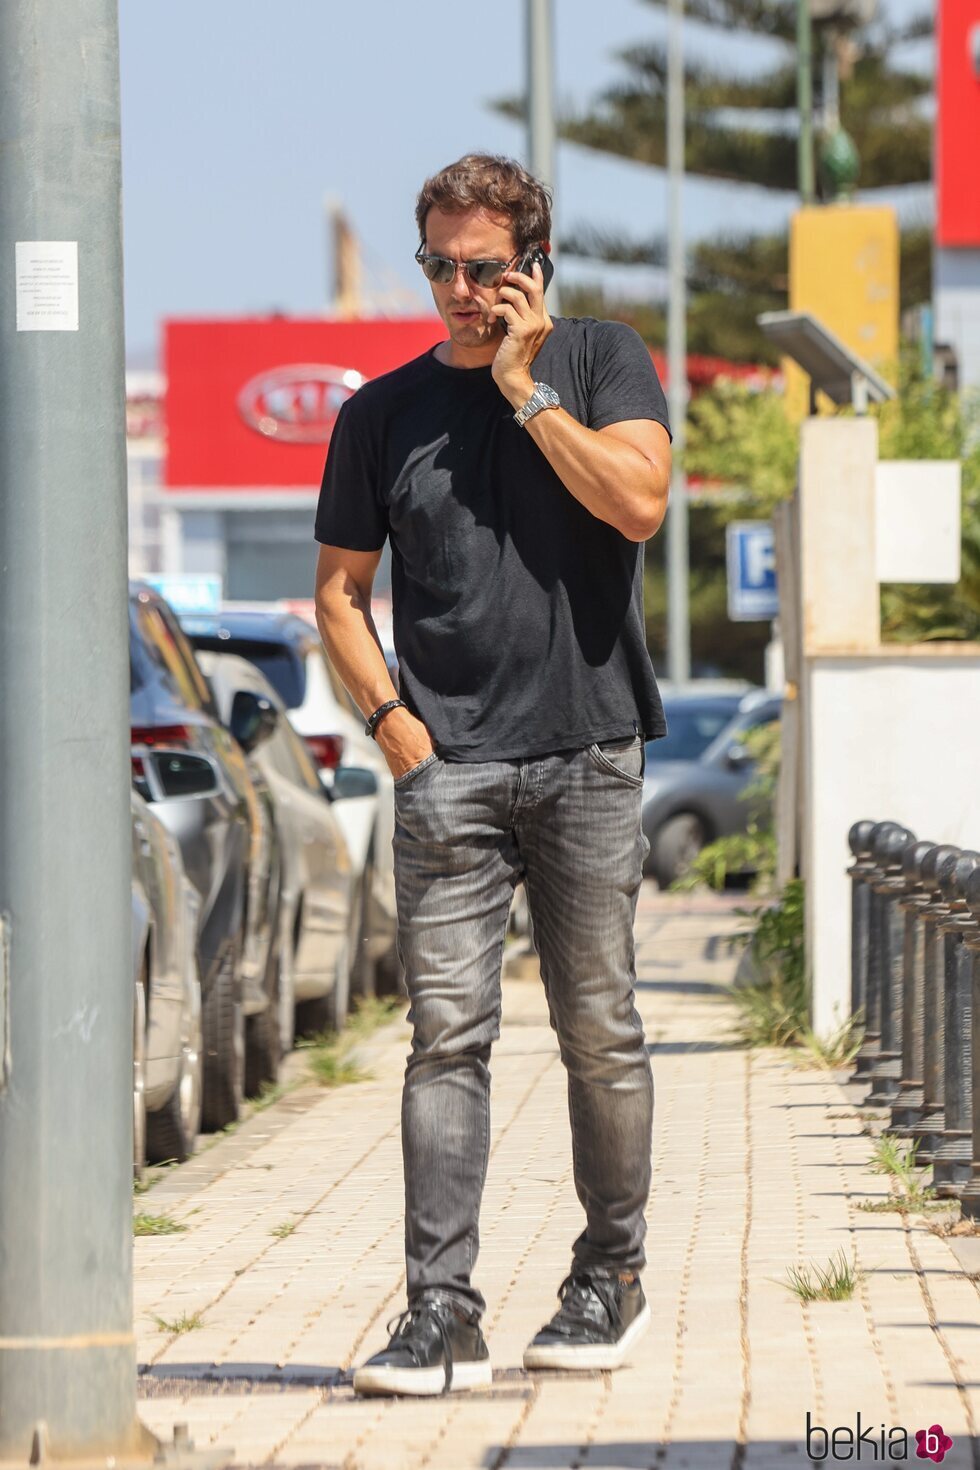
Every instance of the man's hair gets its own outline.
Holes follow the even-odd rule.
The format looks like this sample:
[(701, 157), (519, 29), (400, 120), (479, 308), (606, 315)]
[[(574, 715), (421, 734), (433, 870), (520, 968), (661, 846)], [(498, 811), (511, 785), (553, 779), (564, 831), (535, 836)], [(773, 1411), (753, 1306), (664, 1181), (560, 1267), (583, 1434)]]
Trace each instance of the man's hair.
[(492, 213), (507, 216), (511, 224), (517, 251), (524, 251), (532, 245), (550, 240), (551, 226), (551, 192), (515, 160), (497, 155), (469, 154), (444, 168), (425, 182), (417, 198), (416, 217), (421, 241), (425, 241), (427, 213), (432, 207), (449, 214), (456, 214), (480, 207)]

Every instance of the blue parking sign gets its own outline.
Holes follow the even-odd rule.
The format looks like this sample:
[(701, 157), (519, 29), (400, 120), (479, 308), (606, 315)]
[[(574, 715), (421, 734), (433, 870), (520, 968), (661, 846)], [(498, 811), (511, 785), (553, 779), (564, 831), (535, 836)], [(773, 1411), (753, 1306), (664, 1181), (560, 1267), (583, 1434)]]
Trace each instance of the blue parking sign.
[(728, 524), (727, 531), (728, 614), (731, 621), (773, 620), (779, 612), (773, 527), (770, 522), (739, 521)]

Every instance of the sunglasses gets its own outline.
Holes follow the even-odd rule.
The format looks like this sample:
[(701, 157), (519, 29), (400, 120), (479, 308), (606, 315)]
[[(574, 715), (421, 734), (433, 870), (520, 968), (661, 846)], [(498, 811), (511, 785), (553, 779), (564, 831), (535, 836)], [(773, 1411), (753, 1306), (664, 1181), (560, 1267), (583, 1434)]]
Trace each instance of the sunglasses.
[(500, 285), (504, 274), (518, 257), (517, 253), (508, 260), (490, 259), (476, 259), (464, 261), (457, 261), (434, 254), (427, 254), (420, 248), (415, 257), (428, 281), (440, 284), (448, 284), (454, 280), (458, 267), (462, 265), (473, 284), (484, 287), (496, 287)]

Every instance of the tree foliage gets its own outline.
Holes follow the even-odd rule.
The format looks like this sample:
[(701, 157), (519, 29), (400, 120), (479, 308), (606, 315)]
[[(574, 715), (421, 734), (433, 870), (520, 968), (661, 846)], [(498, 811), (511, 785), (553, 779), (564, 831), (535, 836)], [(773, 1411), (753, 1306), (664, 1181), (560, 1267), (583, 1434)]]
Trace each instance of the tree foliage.
[[(687, 8), (687, 16), (717, 31), (753, 34), (786, 43), (786, 55), (777, 64), (748, 75), (736, 75), (692, 57), (685, 63), (686, 169), (692, 174), (792, 192), (797, 188), (797, 131), (794, 3), (769, 5), (759, 0), (699, 0)], [(889, 187), (926, 182), (931, 176), (931, 125), (924, 105), (934, 86), (930, 74), (897, 67), (892, 54), (897, 43), (930, 34), (931, 18), (922, 14), (902, 28), (879, 26), (862, 35), (840, 95), (840, 120), (858, 148), (864, 186)], [(667, 50), (660, 41), (634, 45), (618, 53), (624, 75), (584, 109), (568, 109), (559, 117), (559, 136), (581, 146), (660, 167), (666, 167)], [(818, 102), (824, 49), (837, 43), (819, 26), (814, 31), (814, 73)], [(515, 118), (524, 118), (524, 98), (503, 99), (495, 104), (498, 111)]]

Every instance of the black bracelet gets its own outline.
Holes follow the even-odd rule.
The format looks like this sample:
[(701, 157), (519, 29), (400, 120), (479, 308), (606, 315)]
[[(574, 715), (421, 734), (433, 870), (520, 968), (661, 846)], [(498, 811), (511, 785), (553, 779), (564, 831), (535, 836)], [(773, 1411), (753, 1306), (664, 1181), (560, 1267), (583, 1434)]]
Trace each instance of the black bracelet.
[(397, 707), (407, 707), (404, 701), (396, 698), (388, 701), (379, 706), (368, 718), (365, 727), (365, 733), (373, 738), (376, 738), (376, 727), (387, 713)]

